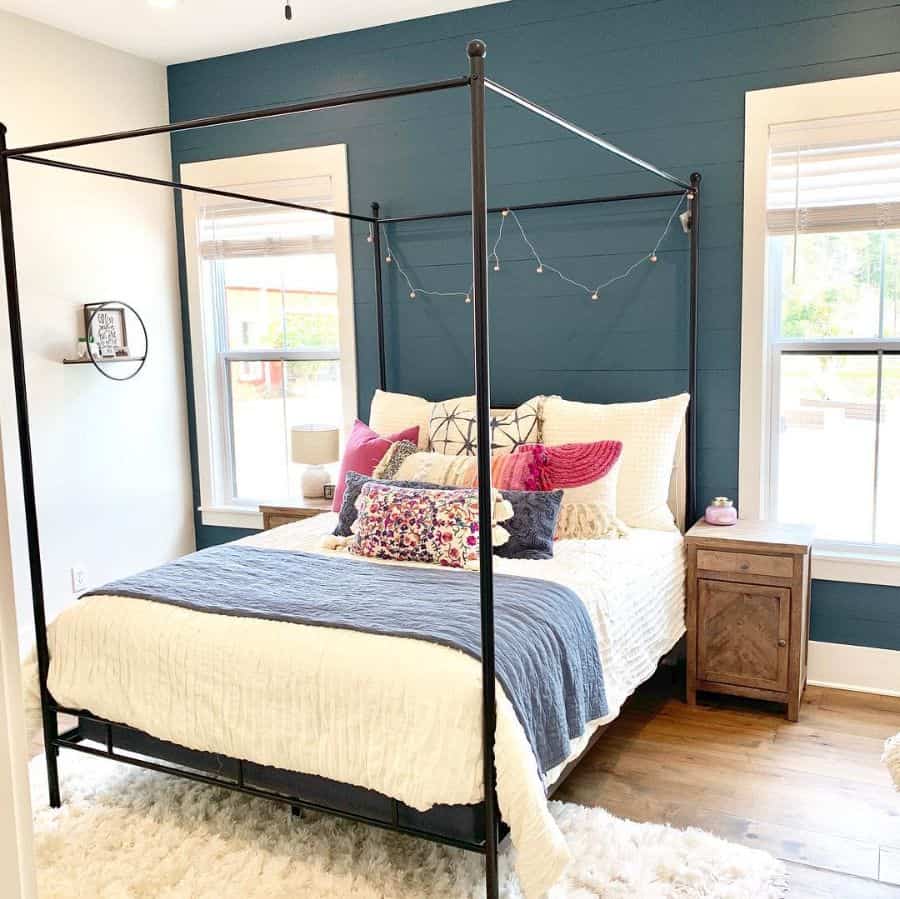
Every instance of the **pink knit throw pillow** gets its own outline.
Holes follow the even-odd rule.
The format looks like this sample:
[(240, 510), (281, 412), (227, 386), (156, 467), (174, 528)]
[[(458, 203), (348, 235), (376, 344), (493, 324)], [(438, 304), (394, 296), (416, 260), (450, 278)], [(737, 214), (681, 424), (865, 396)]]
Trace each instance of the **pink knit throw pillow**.
[(553, 446), (534, 444), (519, 448), (517, 453), (529, 453), (532, 458), (532, 468), (537, 474), (540, 486), (532, 489), (550, 490), (584, 486), (605, 477), (621, 457), (623, 446), (622, 441), (605, 440), (589, 443), (575, 443)]
[(616, 515), (616, 484), (623, 445), (621, 441), (605, 440), (589, 443), (575, 443), (556, 446), (533, 444), (517, 448), (513, 454), (527, 456), (531, 461), (538, 485), (535, 489), (547, 491), (560, 489), (564, 491), (556, 538), (578, 538), (585, 539), (622, 536), (628, 531)]
[(365, 475), (371, 475), (376, 467), (393, 443), (401, 440), (418, 441), (419, 427), (415, 426), (389, 436), (381, 436), (364, 423), (356, 420), (346, 443), (340, 466), (340, 470), (335, 489), (332, 510), (340, 512), (345, 488), (345, 475), (349, 470)]

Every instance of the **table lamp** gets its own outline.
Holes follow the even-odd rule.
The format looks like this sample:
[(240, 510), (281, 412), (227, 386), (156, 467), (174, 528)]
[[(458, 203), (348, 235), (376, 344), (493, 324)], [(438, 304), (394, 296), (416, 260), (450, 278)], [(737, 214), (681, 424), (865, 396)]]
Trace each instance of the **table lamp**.
[(323, 466), (337, 461), (340, 455), (339, 444), (339, 429), (333, 426), (310, 424), (291, 427), (291, 449), (293, 462), (306, 465), (301, 478), (301, 489), (303, 496), (310, 498), (323, 498), (324, 488), (329, 481), (329, 473)]

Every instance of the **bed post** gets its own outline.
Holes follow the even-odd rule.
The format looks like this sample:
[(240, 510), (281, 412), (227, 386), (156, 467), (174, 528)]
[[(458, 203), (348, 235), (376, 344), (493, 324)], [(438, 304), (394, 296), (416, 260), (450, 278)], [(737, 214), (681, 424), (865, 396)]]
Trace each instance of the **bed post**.
[(372, 202), (371, 207), (373, 222), (371, 226), (372, 230), (372, 242), (374, 257), (375, 299), (377, 322), (376, 340), (377, 346), (379, 370), (379, 386), (382, 391), (387, 389), (386, 358), (384, 324), (382, 265), (380, 226), (379, 218), (380, 206), (379, 202)]
[(492, 520), (493, 506), (491, 475), (489, 347), (487, 264), (487, 231), (484, 58), (487, 49), (481, 40), (472, 40), (467, 47), (470, 66), (472, 235), (474, 344), (477, 423), (477, 452), (478, 474), (480, 584), (482, 653), (482, 718), (486, 877), (486, 899), (497, 899), (499, 892), (498, 862), (499, 818), (497, 806), (494, 749), (496, 721)]
[(47, 686), (49, 659), (33, 468), (26, 386), (26, 379), (13, 225), (6, 138), (6, 126), (0, 122), (0, 223), (8, 307), (12, 364), (16, 403), (17, 425), (21, 462), (23, 490), (33, 606), (45, 753), (47, 769), (50, 805), (55, 808), (60, 806), (56, 739), (58, 735), (56, 714), (51, 708), (51, 700)]
[(689, 386), (690, 400), (688, 415), (686, 443), (687, 453), (687, 487), (685, 531), (692, 526), (696, 517), (698, 508), (697, 497), (697, 427), (698, 405), (698, 342), (699, 320), (698, 316), (699, 274), (700, 200), (700, 173), (695, 172), (690, 175), (692, 197), (690, 204), (690, 251)]

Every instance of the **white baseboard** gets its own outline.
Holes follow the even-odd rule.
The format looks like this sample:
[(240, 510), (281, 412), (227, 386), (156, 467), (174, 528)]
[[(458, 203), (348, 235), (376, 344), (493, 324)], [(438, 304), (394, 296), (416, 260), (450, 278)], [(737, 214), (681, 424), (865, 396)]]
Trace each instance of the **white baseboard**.
[(852, 691), (894, 696), (900, 696), (900, 651), (813, 641), (809, 641), (808, 684)]

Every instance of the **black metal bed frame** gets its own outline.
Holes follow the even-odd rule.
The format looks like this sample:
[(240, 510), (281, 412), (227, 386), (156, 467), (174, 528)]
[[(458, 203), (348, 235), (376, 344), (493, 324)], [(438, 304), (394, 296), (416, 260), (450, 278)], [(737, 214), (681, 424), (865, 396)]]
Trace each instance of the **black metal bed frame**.
[[(690, 205), (690, 286), (688, 385), (690, 396), (686, 436), (686, 503), (689, 522), (696, 509), (696, 424), (700, 190), (700, 174), (694, 173), (687, 182), (645, 161), (485, 77), (485, 43), (476, 39), (468, 43), (469, 73), (463, 77), (367, 92), (28, 146), (6, 148), (6, 126), (0, 123), (0, 227), (9, 313), (13, 371), (47, 772), (50, 805), (60, 806), (58, 754), (62, 747), (289, 804), (296, 815), (303, 807), (434, 840), (486, 855), (486, 896), (491, 899), (498, 897), (498, 848), (504, 829), (497, 803), (494, 743), (496, 720), (493, 567), (491, 536), (490, 394), (487, 253), (487, 214), (491, 212), (553, 208), (687, 195)], [(68, 709), (56, 703), (48, 689), (49, 654), (26, 384), (26, 377), (9, 174), (10, 159), (180, 190), (192, 191), (322, 213), (368, 224), (373, 233), (379, 385), (386, 390), (387, 376), (380, 225), (472, 216), (474, 368), (477, 412), (482, 682), (483, 804), (469, 807), (482, 815), (483, 826), (462, 837), (439, 833), (420, 822), (403, 823), (400, 803), (383, 796), (391, 805), (387, 815), (367, 814), (337, 802), (323, 802), (297, 795), (299, 788), (263, 787), (247, 781), (247, 770), (252, 763), (186, 750), (79, 709)], [(447, 90), (468, 87), (471, 125), (471, 209), (381, 218), (379, 203), (373, 203), (371, 216), (332, 210), (56, 160), (34, 154), (142, 137), (334, 108), (359, 103)], [(487, 208), (486, 191), (485, 95), (488, 90), (674, 185), (675, 189)], [(57, 713), (78, 715), (79, 726), (60, 735)], [(158, 763), (158, 758), (184, 764), (187, 756), (197, 771)], [(269, 769), (277, 774), (302, 778), (310, 776)], [(141, 756), (117, 752), (117, 742), (129, 752), (142, 752)], [(103, 749), (84, 745), (86, 741), (106, 743)]]

